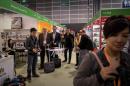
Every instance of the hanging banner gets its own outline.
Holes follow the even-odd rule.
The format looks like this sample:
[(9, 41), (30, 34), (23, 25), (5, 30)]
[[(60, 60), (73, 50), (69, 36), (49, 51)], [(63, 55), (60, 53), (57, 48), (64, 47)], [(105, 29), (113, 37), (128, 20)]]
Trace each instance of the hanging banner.
[(64, 27), (58, 23), (57, 23), (53, 21), (51, 21), (47, 18), (32, 10), (28, 8), (23, 6), (23, 5), (17, 3), (11, 0), (0, 0), (0, 8), (9, 10), (13, 12), (19, 13), (20, 14), (24, 14), (24, 15), (32, 17), (40, 21), (48, 22), (49, 23), (56, 26), (59, 26)]
[(129, 16), (130, 14), (130, 8), (125, 8), (123, 9), (109, 9), (101, 10), (101, 16), (107, 16), (120, 15)]

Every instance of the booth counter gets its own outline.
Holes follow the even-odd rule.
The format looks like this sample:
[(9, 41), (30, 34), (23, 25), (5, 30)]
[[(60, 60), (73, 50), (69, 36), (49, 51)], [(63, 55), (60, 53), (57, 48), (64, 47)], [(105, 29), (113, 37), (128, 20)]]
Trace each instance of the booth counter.
[(0, 58), (0, 86), (2, 86), (3, 81), (7, 78), (11, 78), (10, 79), (14, 78), (15, 75), (14, 70), (14, 57), (12, 55), (8, 55), (10, 56)]

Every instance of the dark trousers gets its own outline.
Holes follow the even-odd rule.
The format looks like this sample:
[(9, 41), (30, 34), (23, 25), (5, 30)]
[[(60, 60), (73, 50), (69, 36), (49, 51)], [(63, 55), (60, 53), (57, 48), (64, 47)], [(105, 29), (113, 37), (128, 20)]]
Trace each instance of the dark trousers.
[(36, 70), (37, 58), (37, 54), (32, 54), (34, 55), (28, 55), (28, 61), (27, 72), (27, 76), (30, 77), (31, 77), (31, 72), (33, 76), (34, 75), (36, 74)]
[(61, 42), (61, 48), (64, 48), (64, 42)]
[(48, 49), (47, 51), (45, 47), (41, 50), (40, 55), (40, 68), (43, 68), (45, 60), (45, 54), (46, 52), (48, 63), (49, 61), (49, 54)]
[(53, 61), (53, 54), (51, 53), (55, 53), (53, 51), (49, 51), (50, 57), (50, 59), (48, 60)]
[(64, 52), (65, 61), (67, 61), (67, 53), (69, 50), (69, 59), (68, 63), (72, 62), (71, 61), (72, 52), (73, 48), (66, 48)]
[(79, 63), (79, 53), (76, 53), (76, 65), (80, 64)]

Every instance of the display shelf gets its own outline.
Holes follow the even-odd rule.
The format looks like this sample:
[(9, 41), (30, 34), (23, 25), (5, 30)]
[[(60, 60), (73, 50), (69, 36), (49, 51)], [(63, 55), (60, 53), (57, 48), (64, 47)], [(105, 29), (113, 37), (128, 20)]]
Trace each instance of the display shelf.
[(98, 25), (93, 25), (93, 41), (96, 45), (98, 49), (99, 48), (100, 42), (100, 26)]
[(26, 38), (29, 37), (30, 33), (29, 29), (11, 29), (9, 30), (4, 30), (4, 32), (2, 32), (6, 35), (5, 36), (3, 39), (4, 39), (4, 43), (6, 43), (5, 47), (6, 45), (7, 47), (8, 39), (12, 39), (13, 40), (15, 44), (15, 48), (21, 48), (19, 47), (24, 48)]

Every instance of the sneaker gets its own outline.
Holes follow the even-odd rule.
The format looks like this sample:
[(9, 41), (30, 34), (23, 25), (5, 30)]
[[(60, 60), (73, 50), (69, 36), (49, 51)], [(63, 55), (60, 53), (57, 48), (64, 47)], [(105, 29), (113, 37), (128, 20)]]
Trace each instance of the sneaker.
[(31, 82), (31, 77), (28, 77), (26, 78), (28, 82)]
[(41, 67), (37, 69), (41, 70), (44, 68)]
[(78, 66), (78, 64), (75, 64), (75, 66)]
[(75, 67), (76, 71), (79, 67), (77, 66)]
[(62, 62), (67, 62), (67, 60), (63, 60)]
[(32, 77), (41, 77), (37, 74), (33, 74)]

